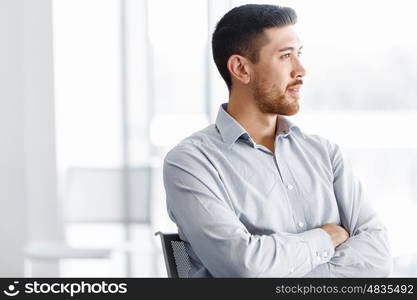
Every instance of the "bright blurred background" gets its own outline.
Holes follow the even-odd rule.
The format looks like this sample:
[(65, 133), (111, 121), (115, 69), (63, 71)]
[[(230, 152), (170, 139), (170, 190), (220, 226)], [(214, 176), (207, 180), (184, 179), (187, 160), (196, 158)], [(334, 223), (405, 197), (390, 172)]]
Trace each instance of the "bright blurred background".
[(414, 220), (417, 212), (417, 135), (413, 132), (417, 125), (417, 39), (412, 37), (411, 28), (416, 28), (415, 1), (303, 0), (283, 1), (159, 0), (0, 0), (0, 277), (36, 276), (63, 277), (166, 277), (159, 237), (153, 236), (156, 231), (175, 232), (176, 228), (167, 215), (161, 169), (164, 156), (178, 141), (214, 121), (219, 105), (227, 100), (227, 90), (212, 61), (210, 41), (216, 22), (231, 8), (245, 3), (270, 3), (295, 8), (299, 18), (297, 29), (303, 44), (303, 61), (307, 70), (299, 114), (290, 118), (306, 132), (319, 134), (339, 144), (351, 162), (356, 174), (363, 183), (367, 196), (389, 230), (395, 261), (395, 276), (417, 276), (417, 243)]

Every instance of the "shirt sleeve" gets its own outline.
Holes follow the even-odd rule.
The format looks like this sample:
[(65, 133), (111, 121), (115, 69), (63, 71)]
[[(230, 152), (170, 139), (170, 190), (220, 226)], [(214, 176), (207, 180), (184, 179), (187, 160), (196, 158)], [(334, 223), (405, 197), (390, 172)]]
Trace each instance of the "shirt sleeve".
[(365, 196), (361, 184), (353, 175), (351, 166), (343, 157), (339, 147), (333, 143), (331, 148), (334, 177), (334, 191), (338, 205), (341, 224), (350, 234), (350, 238), (336, 248), (334, 255), (329, 262), (320, 266), (305, 276), (307, 277), (387, 277), (391, 274), (393, 267), (393, 262), (386, 228), (381, 222)]
[(303, 276), (319, 265), (327, 263), (334, 253), (334, 247), (328, 234), (320, 228), (306, 231), (298, 234), (279, 232), (268, 235), (261, 235), (251, 234), (240, 220), (229, 198), (218, 173), (213, 165), (204, 154), (193, 148), (177, 146), (164, 160), (164, 182), (167, 198), (167, 206), (169, 215), (176, 224), (185, 242), (190, 244), (193, 251), (212, 275), (216, 277), (299, 277)]

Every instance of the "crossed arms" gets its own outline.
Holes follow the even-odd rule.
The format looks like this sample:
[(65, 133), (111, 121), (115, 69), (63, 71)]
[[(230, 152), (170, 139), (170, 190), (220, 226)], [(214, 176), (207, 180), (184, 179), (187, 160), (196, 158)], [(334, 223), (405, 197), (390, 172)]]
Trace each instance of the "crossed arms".
[(392, 261), (386, 229), (378, 219), (375, 213), (363, 197), (360, 183), (354, 179), (350, 169), (344, 162), (338, 147), (334, 146), (332, 153), (332, 161), (334, 177), (333, 185), (338, 205), (341, 224), (328, 224), (296, 234), (283, 232), (277, 232), (266, 235), (251, 234), (242, 223), (237, 216), (221, 188), (216, 188), (218, 179), (214, 169), (202, 168), (195, 172), (196, 167), (202, 159), (197, 151), (183, 151), (170, 154), (166, 157), (164, 165), (164, 182), (167, 193), (167, 204), (169, 215), (177, 225), (187, 241), (203, 264), (214, 277), (387, 277), (392, 271)]

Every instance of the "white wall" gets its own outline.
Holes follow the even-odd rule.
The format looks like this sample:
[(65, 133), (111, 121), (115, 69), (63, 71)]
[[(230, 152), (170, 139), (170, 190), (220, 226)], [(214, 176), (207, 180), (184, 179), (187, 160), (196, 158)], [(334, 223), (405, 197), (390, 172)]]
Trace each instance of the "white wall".
[(19, 14), (17, 2), (0, 0), (0, 276), (19, 276), (23, 267), (22, 255), (21, 251), (26, 235), (26, 223), (24, 217), (24, 188), (23, 133), (23, 102), (21, 92), (22, 88), (19, 55), (18, 51), (20, 42), (18, 38), (19, 25), (18, 18)]
[[(57, 197), (55, 151), (55, 136), (53, 94), (51, 0), (0, 0), (0, 276), (23, 276), (24, 246), (31, 240), (63, 238), (60, 221)], [(55, 276), (57, 269), (57, 265), (53, 263), (44, 275)]]

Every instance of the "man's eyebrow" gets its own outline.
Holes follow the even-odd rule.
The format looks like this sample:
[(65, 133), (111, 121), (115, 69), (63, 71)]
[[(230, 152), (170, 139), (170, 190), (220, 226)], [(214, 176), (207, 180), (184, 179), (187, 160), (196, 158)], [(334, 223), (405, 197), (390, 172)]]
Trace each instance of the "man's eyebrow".
[[(282, 52), (290, 50), (293, 51), (296, 49), (293, 47), (287, 47), (283, 48), (277, 51)], [(301, 50), (303, 46), (300, 46), (298, 50), (299, 51)]]

